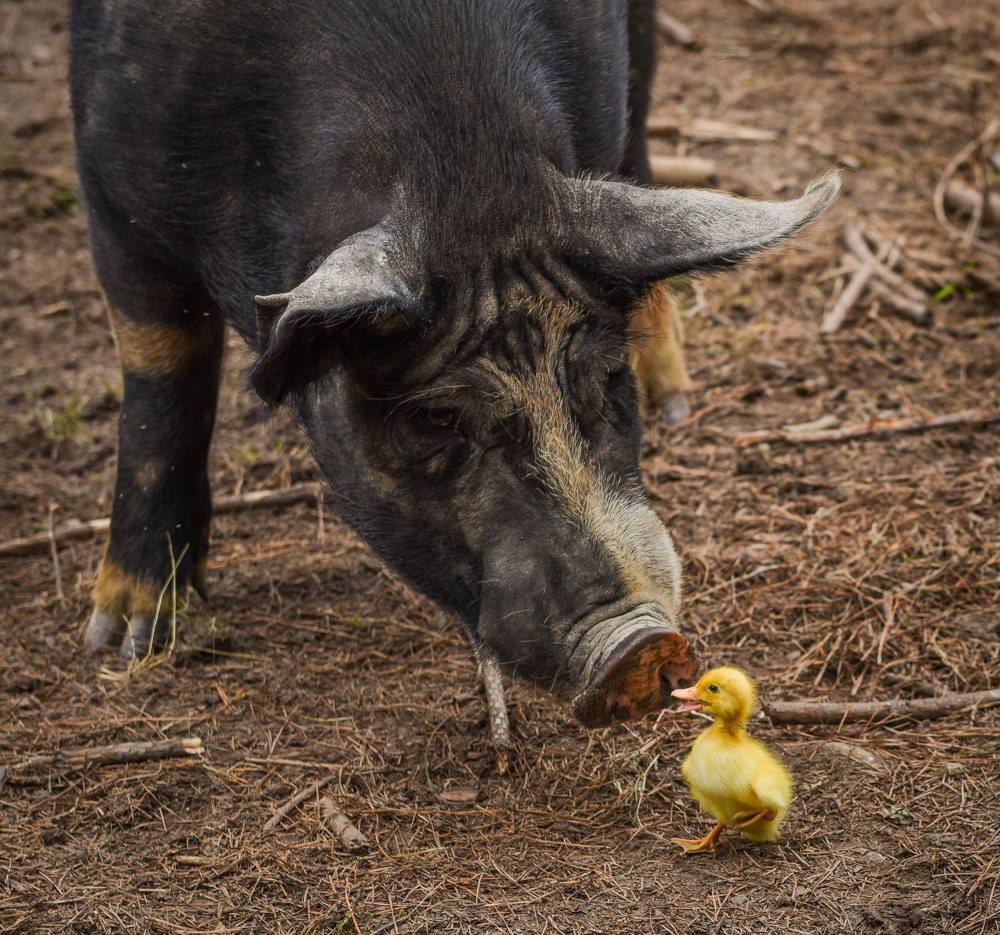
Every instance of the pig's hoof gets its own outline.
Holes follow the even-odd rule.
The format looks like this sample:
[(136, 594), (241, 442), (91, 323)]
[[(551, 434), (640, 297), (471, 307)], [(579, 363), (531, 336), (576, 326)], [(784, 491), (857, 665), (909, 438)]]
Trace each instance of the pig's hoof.
[(681, 392), (669, 394), (664, 401), (664, 409), (667, 420), (671, 425), (677, 425), (688, 419), (691, 413), (690, 404), (686, 393)]
[(87, 625), (85, 635), (86, 648), (92, 652), (98, 652), (119, 644), (127, 627), (124, 618), (119, 614), (108, 613), (95, 607)]
[(163, 608), (163, 589), (148, 577), (127, 571), (113, 561), (105, 559), (94, 586), (94, 610), (86, 628), (86, 646), (93, 651), (99, 651), (119, 644), (122, 658), (130, 661), (163, 649), (173, 631), (173, 617), (169, 603)]
[(136, 615), (127, 622), (124, 636), (121, 641), (120, 654), (124, 660), (129, 661), (143, 658), (148, 655), (161, 651), (166, 646), (171, 621), (143, 615)]

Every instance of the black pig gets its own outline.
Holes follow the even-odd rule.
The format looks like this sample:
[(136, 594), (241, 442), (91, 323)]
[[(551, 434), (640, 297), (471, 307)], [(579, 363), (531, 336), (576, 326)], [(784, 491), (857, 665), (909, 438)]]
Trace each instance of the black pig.
[(125, 379), (110, 543), (96, 585), (87, 641), (95, 650), (119, 641), (127, 658), (160, 646), (157, 600), (175, 565), (179, 585), (202, 588), (211, 506), (206, 464), (214, 419), (225, 324), (229, 322), (258, 353), (251, 384), (268, 404), (289, 403), (300, 416), (341, 513), (387, 563), (462, 620), (476, 646), (515, 673), (570, 698), (581, 722), (596, 726), (657, 709), (696, 669), (679, 626), (681, 571), (670, 537), (645, 501), (638, 466), (640, 423), (627, 343), (630, 319), (666, 276), (728, 264), (781, 240), (815, 218), (836, 195), (833, 176), (788, 203), (753, 202), (709, 192), (638, 187), (649, 180), (644, 127), (653, 61), (653, 0), (185, 0), (73, 0), (71, 85), (79, 168), (97, 272), (106, 294)]

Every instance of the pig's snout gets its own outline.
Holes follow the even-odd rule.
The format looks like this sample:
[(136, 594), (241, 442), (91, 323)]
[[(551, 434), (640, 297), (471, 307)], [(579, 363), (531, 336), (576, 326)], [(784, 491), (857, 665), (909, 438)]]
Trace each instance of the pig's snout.
[(579, 689), (572, 702), (573, 714), (587, 727), (599, 727), (631, 719), (669, 705), (671, 691), (691, 684), (698, 669), (698, 661), (687, 641), (669, 622), (666, 614), (656, 602), (646, 602), (590, 623), (574, 650), (569, 664)]

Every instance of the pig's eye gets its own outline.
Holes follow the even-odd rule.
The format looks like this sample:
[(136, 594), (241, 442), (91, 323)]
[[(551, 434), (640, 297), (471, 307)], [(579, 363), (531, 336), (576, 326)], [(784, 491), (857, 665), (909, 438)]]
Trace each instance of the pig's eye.
[(414, 406), (403, 409), (399, 412), (394, 435), (399, 449), (412, 463), (421, 465), (421, 470), (436, 472), (455, 465), (466, 447), (466, 436), (460, 424), (461, 412), (452, 408)]
[(423, 410), (423, 418), (431, 427), (442, 430), (457, 429), (458, 423), (458, 413), (454, 410), (442, 408)]

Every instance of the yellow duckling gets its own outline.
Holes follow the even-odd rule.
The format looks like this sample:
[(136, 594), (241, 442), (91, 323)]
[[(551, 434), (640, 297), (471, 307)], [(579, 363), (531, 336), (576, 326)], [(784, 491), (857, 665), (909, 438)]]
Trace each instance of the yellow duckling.
[(694, 797), (701, 807), (715, 817), (718, 823), (703, 839), (671, 839), (688, 853), (713, 851), (724, 828), (738, 829), (747, 840), (772, 841), (777, 839), (780, 825), (788, 811), (793, 797), (794, 782), (789, 772), (765, 745), (749, 736), (744, 730), (757, 702), (756, 684), (744, 671), (733, 667), (720, 667), (705, 673), (693, 688), (673, 690), (672, 695), (685, 702), (680, 711), (703, 711), (713, 717), (715, 723), (699, 735), (682, 766), (682, 773)]

